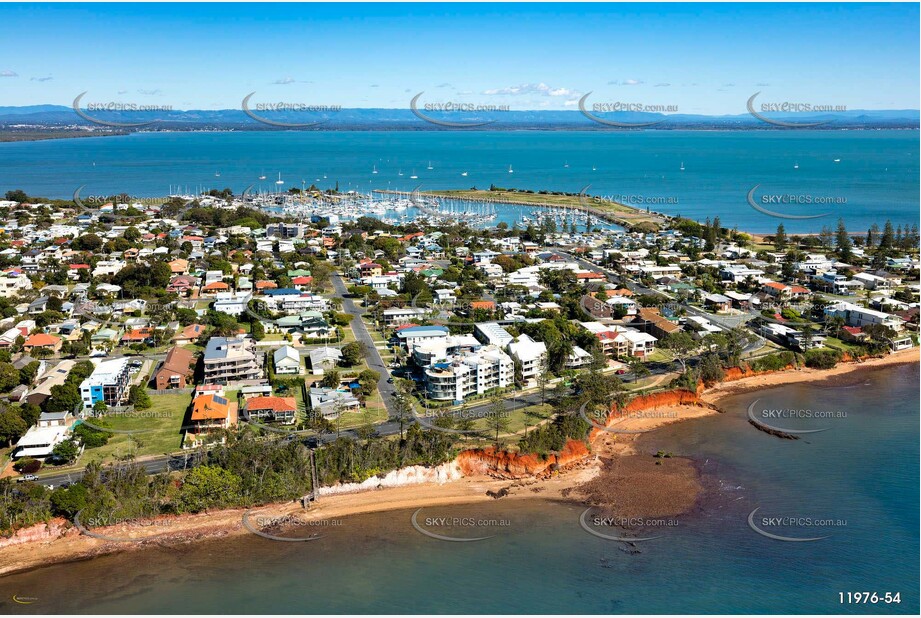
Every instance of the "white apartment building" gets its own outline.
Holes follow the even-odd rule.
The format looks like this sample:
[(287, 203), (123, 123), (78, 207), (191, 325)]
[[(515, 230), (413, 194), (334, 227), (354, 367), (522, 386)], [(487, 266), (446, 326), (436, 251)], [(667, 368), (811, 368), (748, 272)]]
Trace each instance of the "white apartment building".
[(510, 387), (514, 382), (514, 364), (511, 358), (497, 346), (486, 346), (475, 352), (471, 352), (456, 356), (451, 362), (435, 363), (424, 371), (427, 395), (430, 399), (445, 401), (461, 401), (472, 395), (481, 395), (493, 389)]
[(21, 274), (0, 276), (0, 297), (9, 298), (16, 296), (21, 292), (32, 289), (32, 283), (28, 276)]
[(545, 343), (533, 340), (528, 334), (523, 334), (507, 345), (507, 351), (512, 358), (521, 365), (522, 379), (528, 383), (534, 382), (539, 374), (546, 372), (547, 349)]

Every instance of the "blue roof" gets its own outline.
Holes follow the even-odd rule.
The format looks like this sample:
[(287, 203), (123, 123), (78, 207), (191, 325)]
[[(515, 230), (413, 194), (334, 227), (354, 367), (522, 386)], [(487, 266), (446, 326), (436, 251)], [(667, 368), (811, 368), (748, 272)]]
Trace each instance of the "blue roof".
[(266, 290), (262, 293), (269, 296), (282, 295), (301, 295), (302, 291), (295, 288), (279, 288)]
[(427, 335), (435, 336), (444, 334), (445, 335), (449, 333), (449, 328), (442, 326), (416, 326), (399, 330), (396, 334), (400, 337), (410, 335)]

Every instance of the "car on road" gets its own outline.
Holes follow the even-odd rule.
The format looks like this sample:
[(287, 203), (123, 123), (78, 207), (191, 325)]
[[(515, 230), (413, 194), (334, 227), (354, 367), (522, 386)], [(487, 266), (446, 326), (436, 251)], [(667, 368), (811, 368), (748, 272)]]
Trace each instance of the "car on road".
[(36, 475), (32, 474), (27, 474), (22, 476), (21, 480), (24, 481), (36, 481), (38, 477)]
[(387, 379), (387, 383), (389, 384), (393, 384), (394, 382), (394, 381), (393, 377), (391, 377)]

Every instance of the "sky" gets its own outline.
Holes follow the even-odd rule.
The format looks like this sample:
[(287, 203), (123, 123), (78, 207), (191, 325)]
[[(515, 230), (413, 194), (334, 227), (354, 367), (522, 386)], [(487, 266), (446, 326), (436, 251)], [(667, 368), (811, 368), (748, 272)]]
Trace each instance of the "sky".
[(87, 90), (85, 101), (171, 106), (175, 109), (239, 109), (244, 96), (255, 91), (252, 101), (355, 107), (408, 108), (411, 97), (424, 91), (419, 104), (451, 102), (506, 106), (515, 110), (576, 109), (579, 98), (592, 92), (587, 104), (613, 102), (674, 106), (680, 114), (743, 114), (748, 97), (760, 91), (759, 102), (789, 102), (844, 106), (848, 109), (919, 109), (919, 6), (915, 4), (425, 4), (90, 4), (34, 5), (0, 4), (4, 38), (0, 62), (0, 106), (48, 104), (71, 105), (77, 95)]

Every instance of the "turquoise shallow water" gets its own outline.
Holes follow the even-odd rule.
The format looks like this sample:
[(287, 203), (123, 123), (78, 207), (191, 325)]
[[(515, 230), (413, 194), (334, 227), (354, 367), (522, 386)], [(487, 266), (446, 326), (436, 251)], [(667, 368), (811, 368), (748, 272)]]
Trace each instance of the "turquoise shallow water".
[(157, 133), (108, 138), (88, 138), (0, 144), (0, 189), (21, 188), (34, 195), (69, 199), (77, 187), (86, 185), (82, 195), (104, 195), (120, 192), (141, 196), (160, 196), (178, 185), (190, 189), (231, 187), (239, 192), (255, 182), (257, 189), (273, 190), (279, 172), (288, 187), (314, 183), (325, 188), (339, 183), (340, 189), (438, 189), (498, 186), (578, 192), (589, 185), (588, 193), (701, 220), (718, 215), (725, 226), (756, 232), (774, 232), (779, 220), (754, 210), (745, 200), (750, 189), (760, 184), (755, 197), (782, 195), (812, 198), (843, 198), (847, 202), (822, 209), (807, 205), (767, 206), (787, 214), (830, 213), (819, 220), (784, 220), (787, 232), (816, 232), (844, 217), (849, 230), (864, 232), (873, 222), (917, 223), (919, 208), (919, 148), (917, 131), (795, 131), (727, 132), (653, 131), (610, 132), (532, 131), (508, 132), (299, 132)]
[[(591, 536), (578, 525), (582, 507), (537, 500), (425, 509), (419, 518), (458, 517), (507, 521), (507, 526), (426, 528), (457, 536), (496, 534), (481, 542), (441, 542), (418, 533), (411, 524), (411, 512), (400, 511), (343, 519), (341, 525), (322, 530), (325, 537), (310, 543), (279, 543), (250, 535), (170, 549), (158, 548), (46, 568), (0, 579), (0, 611), (103, 613), (760, 613), (918, 613), (919, 517), (918, 366), (910, 366), (853, 374), (828, 382), (787, 386), (738, 396), (721, 403), (727, 413), (675, 425), (641, 438), (640, 449), (651, 453), (661, 449), (696, 460), (707, 490), (694, 512), (677, 517), (677, 526), (655, 529), (661, 538), (636, 544), (641, 554), (625, 554), (620, 543)], [(771, 421), (790, 429), (829, 428), (798, 441), (782, 440), (757, 431), (746, 420), (747, 407), (758, 399), (757, 408), (829, 410), (844, 413), (833, 419)], [(822, 542), (784, 543), (760, 536), (749, 528), (746, 517), (757, 506), (763, 515), (834, 519), (836, 526), (771, 528), (773, 532), (797, 536), (829, 535)], [(841, 591), (901, 592), (900, 605), (839, 605)], [(12, 606), (11, 594), (38, 598), (32, 606)]]

